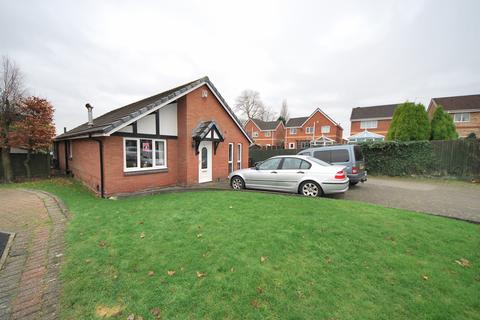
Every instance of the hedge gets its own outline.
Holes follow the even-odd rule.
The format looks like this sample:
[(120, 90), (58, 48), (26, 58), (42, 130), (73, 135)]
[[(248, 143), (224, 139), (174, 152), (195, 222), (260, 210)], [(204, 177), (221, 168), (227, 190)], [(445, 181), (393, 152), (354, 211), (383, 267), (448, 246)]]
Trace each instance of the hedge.
[(401, 176), (406, 175), (444, 176), (465, 177), (476, 177), (480, 175), (480, 140), (461, 140), (439, 141), (416, 141), (402, 142), (396, 141), (374, 142), (364, 143), (360, 144), (366, 161), (366, 168), (369, 174), (376, 175)]

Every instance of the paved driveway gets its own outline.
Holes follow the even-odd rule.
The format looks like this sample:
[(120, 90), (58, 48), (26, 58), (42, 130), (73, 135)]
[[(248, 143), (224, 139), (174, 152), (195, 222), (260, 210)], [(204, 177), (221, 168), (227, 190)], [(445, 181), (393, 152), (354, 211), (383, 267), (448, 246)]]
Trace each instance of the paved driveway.
[(64, 246), (63, 233), (66, 220), (65, 212), (53, 197), (41, 192), (7, 189), (0, 189), (0, 230), (15, 234), (9, 251), (4, 264), (0, 270), (0, 319), (59, 319), (59, 301), (60, 285), (58, 279), (59, 266), (62, 259)]
[(423, 179), (401, 178), (385, 178), (369, 177), (368, 182), (352, 187), (346, 194), (332, 196), (332, 198), (342, 198), (352, 200), (364, 201), (389, 207), (406, 209), (416, 211), (425, 212), (437, 215), (448, 216), (480, 223), (480, 185), (465, 182), (428, 180)]

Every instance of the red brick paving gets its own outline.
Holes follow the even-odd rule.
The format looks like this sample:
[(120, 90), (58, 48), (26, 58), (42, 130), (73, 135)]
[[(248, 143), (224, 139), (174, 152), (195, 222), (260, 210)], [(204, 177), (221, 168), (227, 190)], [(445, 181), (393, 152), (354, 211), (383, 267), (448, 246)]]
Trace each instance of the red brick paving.
[(22, 190), (0, 190), (0, 230), (15, 233), (15, 237), (4, 265), (0, 271), (0, 319), (58, 319), (60, 311), (59, 297), (60, 293), (60, 287), (58, 278), (59, 266), (62, 260), (64, 244), (63, 236), (66, 219), (66, 211), (55, 198), (43, 192)]

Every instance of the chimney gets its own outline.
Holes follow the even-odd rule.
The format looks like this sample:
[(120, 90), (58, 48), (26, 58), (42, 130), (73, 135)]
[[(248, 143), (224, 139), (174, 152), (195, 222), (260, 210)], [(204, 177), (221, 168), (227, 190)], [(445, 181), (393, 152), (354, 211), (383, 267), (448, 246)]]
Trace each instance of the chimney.
[(93, 116), (92, 111), (93, 107), (88, 103), (84, 106), (87, 108), (88, 112), (88, 124), (89, 126), (93, 126)]
[(68, 132), (67, 131), (67, 128), (66, 127), (62, 128), (64, 129), (64, 133)]

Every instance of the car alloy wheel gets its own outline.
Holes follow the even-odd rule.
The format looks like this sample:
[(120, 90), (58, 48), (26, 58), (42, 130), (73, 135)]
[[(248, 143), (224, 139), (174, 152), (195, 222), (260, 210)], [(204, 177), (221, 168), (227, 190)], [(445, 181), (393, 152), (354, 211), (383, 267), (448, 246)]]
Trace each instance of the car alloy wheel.
[(242, 178), (238, 177), (234, 177), (231, 182), (231, 186), (234, 190), (238, 190), (243, 189), (244, 185)]
[(302, 194), (305, 196), (309, 196), (314, 197), (318, 196), (320, 192), (319, 187), (316, 183), (312, 182), (307, 182), (302, 185)]

